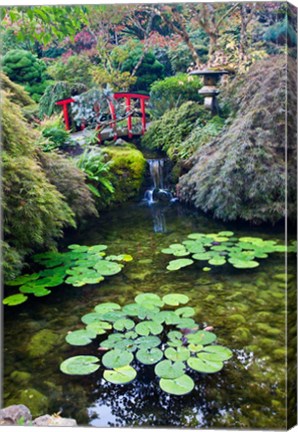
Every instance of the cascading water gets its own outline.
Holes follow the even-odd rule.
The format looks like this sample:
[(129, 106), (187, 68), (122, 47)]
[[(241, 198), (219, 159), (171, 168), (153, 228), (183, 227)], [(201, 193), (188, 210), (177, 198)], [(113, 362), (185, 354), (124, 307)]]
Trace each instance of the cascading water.
[(173, 202), (177, 199), (174, 198), (169, 190), (165, 188), (164, 183), (164, 159), (148, 159), (147, 161), (149, 165), (150, 175), (152, 183), (150, 189), (147, 189), (144, 196), (144, 200), (150, 208), (152, 215), (154, 228), (154, 232), (166, 232), (166, 222), (164, 213), (168, 206), (167, 204), (165, 207), (165, 203)]

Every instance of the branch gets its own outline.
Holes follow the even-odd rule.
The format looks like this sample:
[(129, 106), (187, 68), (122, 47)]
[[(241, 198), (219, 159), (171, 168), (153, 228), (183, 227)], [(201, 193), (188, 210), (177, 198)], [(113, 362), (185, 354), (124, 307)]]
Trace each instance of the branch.
[(234, 11), (241, 3), (239, 2), (237, 3), (228, 10), (219, 20), (216, 26), (217, 30), (218, 29), (220, 25), (228, 15)]

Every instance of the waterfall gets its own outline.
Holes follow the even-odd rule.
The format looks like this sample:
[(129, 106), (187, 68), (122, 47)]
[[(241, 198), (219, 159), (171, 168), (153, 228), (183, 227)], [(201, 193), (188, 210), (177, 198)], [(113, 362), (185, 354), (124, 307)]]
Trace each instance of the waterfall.
[(162, 159), (149, 159), (147, 161), (149, 165), (151, 177), (153, 181), (153, 184), (155, 189), (163, 189), (164, 185), (163, 184), (163, 176), (164, 160)]

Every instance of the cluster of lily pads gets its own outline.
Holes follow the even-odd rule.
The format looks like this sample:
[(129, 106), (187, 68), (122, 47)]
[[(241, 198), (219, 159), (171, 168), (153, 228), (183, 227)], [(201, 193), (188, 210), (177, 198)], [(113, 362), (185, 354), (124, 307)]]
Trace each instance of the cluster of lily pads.
[(79, 287), (88, 284), (97, 284), (103, 281), (105, 276), (109, 276), (114, 275), (120, 272), (123, 266), (122, 262), (131, 261), (133, 258), (129, 255), (114, 255), (106, 256), (105, 250), (107, 249), (107, 245), (86, 246), (73, 244), (68, 246), (69, 251), (65, 252), (47, 252), (34, 255), (32, 260), (46, 268), (45, 269), (35, 273), (23, 275), (5, 283), (9, 286), (19, 286), (19, 293), (11, 295), (3, 299), (3, 304), (13, 306), (23, 303), (29, 298), (26, 294), (32, 294), (37, 297), (45, 296), (51, 293), (50, 288), (58, 286), (64, 283)]
[(104, 353), (101, 359), (97, 356), (91, 355), (80, 355), (69, 358), (61, 363), (60, 370), (64, 373), (70, 375), (88, 375), (98, 370), (101, 363), (104, 367), (103, 377), (106, 381), (116, 384), (125, 384), (134, 380), (137, 375), (136, 366), (138, 362), (147, 366), (154, 365), (154, 371), (159, 380), (159, 385), (162, 390), (172, 395), (184, 395), (194, 390), (195, 382), (188, 372), (214, 373), (220, 371), (224, 365), (224, 361), (232, 358), (232, 352), (228, 348), (214, 344), (217, 337), (214, 333), (201, 328), (191, 317), (195, 315), (195, 310), (191, 307), (185, 305), (190, 299), (184, 294), (168, 294), (160, 298), (157, 294), (149, 293), (144, 293), (135, 296), (135, 302), (122, 307), (116, 303), (103, 303), (95, 306), (94, 311), (83, 316), (81, 320), (85, 324), (85, 328), (69, 332), (66, 337), (66, 341), (71, 345), (78, 346), (84, 346), (95, 342), (97, 337), (109, 333), (108, 337), (100, 340), (99, 351)]
[[(220, 231), (222, 232), (209, 234), (197, 233), (188, 234), (188, 239), (180, 243), (171, 244), (168, 248), (163, 249), (161, 253), (173, 255), (178, 258), (169, 262), (167, 270), (174, 271), (192, 264), (196, 261), (205, 261), (212, 266), (220, 266), (229, 263), (235, 268), (242, 269), (254, 268), (260, 265), (256, 259), (263, 259), (268, 257), (268, 254), (276, 252), (296, 252), (296, 245), (294, 241), (289, 247), (279, 244), (273, 240), (265, 240), (255, 237), (235, 237), (233, 232), (229, 231)], [(209, 272), (211, 267), (207, 266), (202, 269)], [(191, 258), (183, 258), (191, 256)]]

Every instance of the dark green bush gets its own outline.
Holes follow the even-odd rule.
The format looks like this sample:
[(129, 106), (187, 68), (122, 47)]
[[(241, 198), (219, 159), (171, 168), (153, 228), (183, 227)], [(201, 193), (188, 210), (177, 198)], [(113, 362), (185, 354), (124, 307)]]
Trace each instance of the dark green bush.
[[(229, 91), (235, 113), (231, 119), (229, 126), (225, 127), (220, 135), (210, 142), (199, 148), (192, 160), (192, 169), (181, 178), (178, 186), (180, 199), (187, 202), (204, 211), (210, 211), (215, 217), (226, 220), (235, 220), (239, 218), (255, 223), (266, 222), (276, 222), (284, 218), (286, 210), (285, 204), (286, 192), (288, 201), (287, 211), (290, 218), (294, 218), (296, 213), (296, 113), (295, 105), (296, 72), (295, 61), (280, 55), (255, 63), (247, 74), (235, 79)], [(288, 167), (285, 163), (286, 140), (286, 127), (289, 130), (287, 148)], [(286, 99), (289, 107), (288, 123), (286, 125)], [(288, 183), (286, 188), (286, 169), (288, 173)]]
[(159, 120), (152, 122), (148, 130), (142, 138), (142, 145), (147, 148), (152, 149), (159, 149), (165, 151), (171, 158), (175, 158), (177, 156), (176, 151), (181, 144), (189, 135), (198, 119), (198, 117), (206, 115), (206, 110), (195, 102), (190, 102), (185, 103), (179, 107), (166, 112)]
[(48, 71), (49, 75), (57, 81), (65, 81), (72, 85), (78, 83), (82, 83), (88, 88), (92, 87), (93, 84), (91, 70), (92, 64), (90, 60), (87, 56), (79, 55), (75, 55), (67, 58), (67, 60), (62, 60), (60, 59), (54, 62), (49, 66)]
[(181, 73), (174, 76), (165, 78), (164, 80), (160, 80), (153, 83), (150, 90), (150, 104), (152, 108), (150, 111), (154, 118), (158, 118), (163, 115), (166, 111), (180, 106), (187, 101), (193, 101), (202, 102), (203, 98), (198, 93), (198, 91), (202, 86), (201, 80), (197, 77)]
[(40, 123), (39, 128), (43, 137), (47, 139), (42, 143), (42, 147), (43, 151), (51, 151), (55, 149), (61, 148), (70, 141), (70, 136), (69, 132), (65, 128), (61, 115), (56, 115), (45, 119)]

